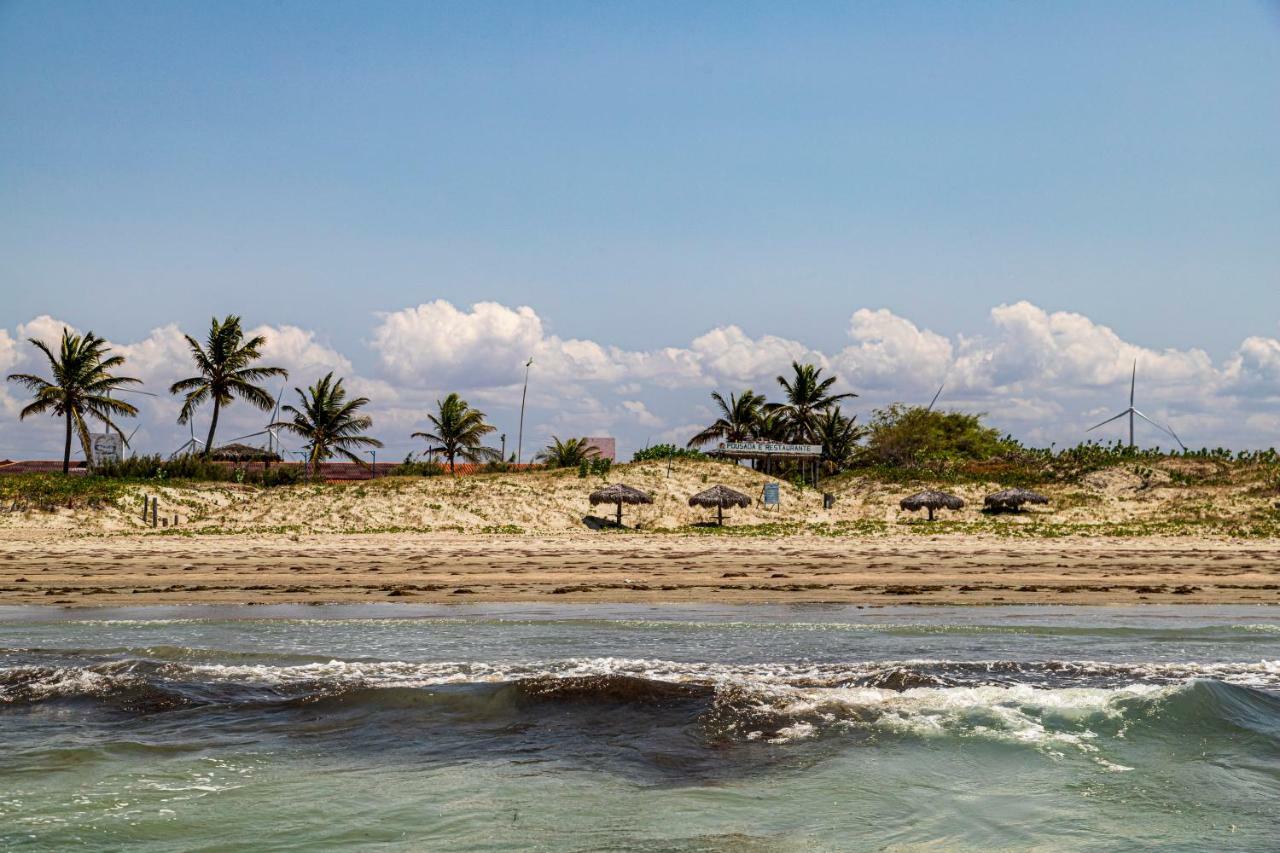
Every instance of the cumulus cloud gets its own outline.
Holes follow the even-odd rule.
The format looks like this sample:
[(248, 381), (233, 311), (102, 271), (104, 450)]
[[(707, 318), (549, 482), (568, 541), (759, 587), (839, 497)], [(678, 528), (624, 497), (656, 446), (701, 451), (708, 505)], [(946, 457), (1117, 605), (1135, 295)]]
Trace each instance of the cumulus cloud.
[[(1218, 361), (1201, 349), (1148, 348), (1123, 339), (1115, 330), (1079, 313), (1047, 311), (1026, 301), (994, 307), (982, 328), (943, 334), (883, 308), (850, 307), (846, 346), (828, 354), (797, 340), (765, 333), (754, 337), (735, 324), (715, 327), (685, 343), (662, 341), (654, 349), (630, 350), (607, 341), (560, 337), (532, 307), (483, 302), (464, 308), (436, 300), (372, 318), (367, 352), (347, 354), (328, 344), (319, 332), (290, 325), (260, 326), (249, 333), (266, 335), (265, 360), (290, 370), (289, 386), (307, 385), (330, 369), (345, 377), (352, 392), (370, 397), (378, 435), (395, 447), (411, 445), (407, 438), (439, 397), (454, 389), (485, 409), (504, 432), (516, 432), (525, 361), (533, 356), (525, 447), (541, 446), (549, 435), (616, 434), (623, 448), (637, 448), (653, 436), (683, 444), (692, 425), (712, 415), (705, 405), (707, 392), (753, 390), (778, 397), (774, 377), (788, 372), (792, 361), (810, 362), (839, 377), (841, 389), (861, 394), (848, 409), (861, 413), (893, 401), (925, 403), (945, 380), (942, 406), (987, 412), (994, 425), (1037, 443), (1079, 441), (1086, 427), (1125, 405), (1130, 372), (1137, 361), (1139, 406), (1195, 444), (1270, 445), (1276, 432), (1275, 402), (1280, 398), (1280, 339), (1252, 336)], [(145, 403), (143, 434), (161, 445), (172, 444), (177, 403), (165, 394), (168, 384), (192, 371), (181, 329), (167, 323), (139, 340), (112, 343), (128, 360), (126, 370), (162, 396)], [(42, 368), (22, 338), (33, 336), (55, 342), (65, 324), (44, 314), (0, 335), (0, 369)], [(244, 405), (227, 411), (227, 427), (243, 433), (260, 427), (261, 415)], [(7, 388), (0, 397), (9, 417), (0, 428), (0, 445), (15, 446), (15, 389)]]

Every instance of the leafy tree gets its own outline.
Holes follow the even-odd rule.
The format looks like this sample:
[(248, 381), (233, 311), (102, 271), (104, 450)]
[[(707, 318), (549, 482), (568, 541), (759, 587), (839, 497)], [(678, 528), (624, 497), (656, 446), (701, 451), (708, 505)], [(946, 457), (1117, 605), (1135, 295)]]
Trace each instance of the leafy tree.
[(913, 466), (929, 460), (987, 460), (1021, 450), (1020, 446), (1010, 439), (1003, 438), (998, 430), (986, 426), (981, 422), (984, 415), (940, 411), (897, 403), (875, 412), (867, 431), (865, 453), (873, 463), (903, 466)]
[(840, 407), (836, 406), (825, 410), (818, 415), (815, 425), (815, 438), (822, 447), (822, 460), (829, 470), (836, 473), (846, 467), (852, 460), (857, 449), (857, 444), (866, 431), (856, 424), (856, 417), (847, 417), (842, 414)]
[(186, 394), (178, 420), (179, 424), (186, 424), (193, 416), (196, 408), (209, 399), (213, 400), (213, 411), (203, 453), (206, 457), (211, 453), (221, 408), (232, 403), (235, 397), (246, 400), (262, 411), (271, 411), (276, 400), (264, 389), (254, 384), (270, 377), (287, 377), (287, 371), (280, 367), (252, 365), (260, 356), (267, 339), (261, 335), (245, 341), (239, 316), (229, 315), (223, 320), (212, 319), (206, 343), (202, 345), (189, 335), (184, 335), (199, 374), (176, 382), (169, 389), (171, 394)]
[(553, 468), (577, 467), (584, 461), (588, 461), (598, 456), (599, 452), (598, 448), (589, 444), (586, 438), (570, 438), (562, 441), (559, 437), (552, 436), (552, 444), (548, 445), (535, 458)]
[(829, 391), (838, 379), (834, 376), (822, 379), (822, 369), (810, 364), (802, 364), (792, 361), (793, 374), (790, 379), (781, 375), (776, 378), (784, 393), (785, 403), (774, 404), (770, 407), (784, 413), (791, 441), (814, 444), (817, 419), (820, 413), (842, 400), (857, 397), (853, 392), (834, 394)]
[(719, 392), (712, 392), (711, 397), (721, 412), (719, 419), (690, 439), (687, 446), (691, 448), (699, 447), (714, 441), (742, 441), (752, 438), (761, 412), (766, 401), (762, 395), (756, 395), (750, 388), (738, 395), (731, 394), (727, 402)]
[(666, 460), (670, 458), (706, 458), (703, 453), (696, 450), (679, 447), (673, 444), (658, 444), (633, 452), (632, 462), (639, 462), (657, 460)]
[(124, 356), (108, 355), (110, 348), (104, 340), (90, 332), (81, 337), (64, 328), (59, 350), (56, 356), (44, 342), (33, 338), (28, 341), (43, 353), (49, 363), (52, 382), (34, 374), (11, 374), (7, 380), (18, 383), (34, 393), (34, 400), (20, 411), (20, 420), (32, 415), (48, 413), (65, 419), (65, 433), (63, 473), (69, 473), (73, 432), (78, 435), (87, 461), (92, 462), (91, 438), (86, 418), (95, 418), (124, 438), (122, 431), (113, 421), (112, 416), (133, 416), (137, 414), (135, 406), (111, 397), (110, 393), (124, 385), (141, 383), (137, 378), (115, 376), (111, 372), (125, 363)]
[(496, 431), (495, 427), (485, 422), (485, 413), (472, 408), (456, 393), (451, 393), (442, 401), (437, 401), (438, 414), (429, 414), (428, 418), (434, 426), (434, 432), (414, 432), (410, 437), (426, 439), (437, 444), (428, 451), (443, 453), (449, 462), (450, 473), (455, 474), (455, 460), (459, 457), (465, 461), (476, 463), (500, 460), (501, 456), (499, 451), (482, 445), (483, 436)]
[(775, 409), (764, 409), (759, 414), (753, 429), (754, 437), (761, 441), (782, 442), (788, 442), (791, 437), (788, 420), (785, 412)]
[(382, 442), (363, 434), (372, 426), (372, 418), (357, 413), (370, 402), (365, 396), (347, 400), (342, 377), (334, 381), (332, 370), (305, 392), (295, 387), (300, 403), (300, 408), (284, 404), (281, 411), (292, 416), (290, 420), (282, 420), (272, 424), (305, 439), (310, 446), (309, 465), (313, 466), (336, 455), (362, 465), (366, 463), (352, 451), (356, 448), (378, 448), (383, 446)]

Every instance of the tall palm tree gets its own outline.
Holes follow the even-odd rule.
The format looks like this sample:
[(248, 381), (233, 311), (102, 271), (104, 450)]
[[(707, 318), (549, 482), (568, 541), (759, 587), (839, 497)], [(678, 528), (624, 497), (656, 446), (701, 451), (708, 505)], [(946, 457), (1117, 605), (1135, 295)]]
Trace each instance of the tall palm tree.
[(34, 392), (35, 400), (21, 410), (20, 419), (48, 412), (65, 419), (65, 433), (63, 473), (69, 472), (73, 431), (78, 435), (87, 461), (92, 462), (91, 440), (86, 417), (96, 418), (123, 438), (123, 434), (111, 416), (133, 416), (138, 413), (134, 406), (111, 397), (110, 392), (127, 384), (141, 384), (137, 378), (115, 376), (110, 372), (124, 363), (124, 356), (110, 356), (108, 343), (90, 331), (81, 338), (64, 328), (58, 355), (54, 354), (44, 342), (33, 338), (28, 341), (41, 351), (48, 360), (53, 381), (31, 374), (13, 374), (6, 377)]
[(821, 379), (822, 369), (810, 364), (802, 364), (792, 361), (793, 375), (790, 380), (781, 375), (776, 378), (784, 393), (786, 403), (773, 406), (785, 414), (792, 440), (805, 443), (814, 443), (816, 422), (818, 414), (841, 400), (856, 397), (854, 393), (831, 394), (830, 390), (837, 380), (834, 376)]
[(756, 395), (750, 388), (738, 395), (730, 394), (728, 401), (717, 391), (710, 394), (720, 411), (720, 416), (709, 426), (689, 440), (687, 447), (698, 447), (714, 441), (742, 441), (752, 437), (760, 414), (766, 401), (763, 395)]
[(579, 466), (582, 462), (597, 457), (600, 449), (588, 443), (587, 437), (563, 439), (552, 435), (552, 444), (546, 446), (535, 458), (553, 468), (569, 468)]
[(299, 388), (295, 388), (302, 408), (289, 405), (282, 406), (281, 412), (291, 415), (291, 419), (275, 422), (270, 426), (284, 429), (306, 440), (310, 448), (308, 463), (311, 467), (336, 455), (362, 465), (367, 463), (353, 452), (353, 448), (379, 448), (384, 445), (378, 440), (362, 434), (372, 426), (372, 418), (357, 413), (370, 402), (366, 397), (357, 397), (348, 401), (342, 379), (333, 380), (332, 370), (304, 392)]
[(856, 416), (848, 417), (843, 415), (839, 406), (835, 406), (822, 411), (816, 418), (815, 438), (822, 447), (822, 461), (833, 474), (845, 468), (851, 460), (857, 443), (865, 435), (865, 430), (856, 424)]
[(413, 432), (410, 437), (426, 439), (437, 444), (429, 451), (442, 453), (448, 460), (451, 474), (455, 474), (455, 460), (459, 457), (468, 462), (492, 461), (502, 458), (499, 451), (482, 445), (484, 435), (497, 431), (495, 427), (485, 422), (485, 413), (473, 408), (454, 391), (441, 401), (437, 400), (438, 414), (427, 414), (434, 428), (434, 432)]
[(287, 371), (279, 367), (251, 365), (261, 357), (260, 349), (267, 343), (263, 335), (245, 341), (239, 316), (228, 315), (223, 321), (213, 317), (205, 346), (184, 334), (199, 374), (176, 382), (169, 389), (171, 394), (186, 394), (178, 420), (179, 424), (186, 424), (193, 416), (196, 408), (211, 398), (213, 402), (213, 410), (203, 455), (211, 454), (221, 408), (231, 403), (236, 396), (246, 400), (262, 411), (271, 411), (276, 401), (267, 391), (254, 383), (276, 376), (287, 377)]

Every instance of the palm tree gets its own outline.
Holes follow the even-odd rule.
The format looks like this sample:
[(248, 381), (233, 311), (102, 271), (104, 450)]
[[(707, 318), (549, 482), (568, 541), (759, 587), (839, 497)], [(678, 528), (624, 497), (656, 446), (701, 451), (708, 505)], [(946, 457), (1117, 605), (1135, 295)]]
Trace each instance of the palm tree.
[(772, 406), (785, 414), (792, 440), (804, 443), (814, 443), (816, 420), (819, 413), (841, 400), (856, 397), (855, 393), (830, 394), (829, 389), (838, 380), (834, 376), (821, 379), (822, 369), (810, 364), (802, 364), (792, 361), (793, 375), (791, 381), (781, 375), (776, 378), (783, 389), (786, 403)]
[(851, 461), (857, 442), (865, 435), (865, 430), (856, 424), (856, 415), (848, 418), (842, 414), (840, 407), (836, 406), (820, 412), (816, 420), (815, 438), (822, 447), (822, 460), (833, 473), (839, 472)]
[(764, 396), (755, 394), (750, 388), (736, 396), (731, 393), (728, 401), (718, 392), (712, 392), (711, 397), (720, 410), (720, 416), (716, 421), (689, 440), (687, 447), (698, 447), (717, 440), (724, 441), (742, 441), (751, 438), (765, 402)]
[(111, 371), (124, 363), (124, 356), (108, 356), (110, 349), (104, 340), (90, 332), (81, 337), (64, 328), (59, 352), (56, 357), (44, 342), (33, 338), (28, 341), (43, 353), (48, 360), (53, 382), (32, 374), (13, 374), (6, 377), (34, 392), (35, 399), (20, 412), (20, 419), (48, 412), (65, 419), (65, 435), (63, 473), (69, 473), (73, 431), (78, 435), (87, 461), (92, 462), (90, 433), (85, 417), (96, 418), (123, 438), (123, 433), (112, 419), (112, 415), (133, 416), (137, 414), (136, 407), (110, 397), (111, 391), (127, 384), (141, 384), (137, 378), (113, 376)]
[(552, 444), (547, 446), (534, 459), (547, 463), (548, 467), (557, 468), (577, 467), (584, 461), (597, 457), (600, 449), (588, 443), (586, 438), (570, 438), (562, 441), (559, 437), (552, 435)]
[(484, 435), (497, 431), (495, 427), (485, 422), (485, 414), (473, 408), (455, 392), (450, 394), (442, 401), (437, 401), (439, 415), (427, 414), (434, 427), (435, 432), (413, 432), (410, 437), (426, 439), (439, 445), (429, 448), (429, 452), (442, 452), (448, 460), (451, 474), (455, 474), (455, 461), (458, 456), (465, 461), (474, 463), (501, 459), (500, 451), (481, 445)]
[(267, 343), (263, 335), (245, 341), (239, 316), (229, 315), (223, 320), (212, 318), (207, 340), (204, 346), (188, 335), (184, 335), (200, 375), (175, 382), (169, 389), (171, 394), (186, 394), (177, 422), (184, 425), (193, 417), (196, 408), (211, 398), (213, 402), (213, 412), (203, 455), (208, 456), (212, 451), (220, 410), (238, 396), (264, 411), (271, 411), (276, 401), (268, 392), (254, 383), (270, 377), (287, 377), (287, 371), (279, 367), (255, 367), (251, 364), (261, 357), (260, 349)]
[(333, 380), (332, 370), (305, 392), (295, 387), (302, 408), (284, 404), (281, 411), (292, 416), (292, 420), (284, 420), (273, 423), (271, 427), (284, 429), (306, 440), (310, 448), (308, 463), (311, 467), (336, 455), (361, 465), (366, 464), (351, 448), (379, 448), (384, 445), (376, 439), (363, 435), (372, 425), (372, 418), (356, 413), (370, 402), (366, 397), (358, 397), (347, 401), (342, 379)]

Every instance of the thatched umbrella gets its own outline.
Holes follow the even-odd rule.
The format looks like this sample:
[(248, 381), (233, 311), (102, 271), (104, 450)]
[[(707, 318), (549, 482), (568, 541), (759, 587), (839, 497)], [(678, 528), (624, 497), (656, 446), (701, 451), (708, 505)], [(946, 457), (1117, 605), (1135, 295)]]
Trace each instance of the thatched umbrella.
[(985, 497), (984, 504), (987, 509), (997, 512), (1004, 511), (1018, 511), (1025, 503), (1038, 504), (1049, 504), (1049, 498), (1036, 492), (1020, 488), (1013, 488), (1000, 491)]
[(652, 497), (644, 492), (624, 484), (614, 484), (594, 491), (588, 498), (592, 506), (600, 504), (616, 504), (617, 510), (617, 523), (621, 528), (622, 522), (622, 507), (624, 503), (633, 505), (654, 503)]
[(899, 505), (903, 510), (914, 511), (927, 508), (929, 521), (933, 521), (935, 510), (943, 508), (954, 510), (962, 509), (965, 504), (964, 500), (954, 495), (937, 490), (928, 489), (914, 494), (901, 500)]
[(688, 501), (689, 506), (717, 507), (717, 521), (719, 525), (723, 526), (723, 508), (736, 506), (744, 508), (749, 507), (752, 503), (752, 498), (722, 485), (718, 485), (690, 497)]
[(280, 456), (272, 451), (259, 447), (242, 444), (232, 443), (215, 448), (211, 454), (211, 459), (219, 461), (246, 462), (261, 462), (280, 461)]

